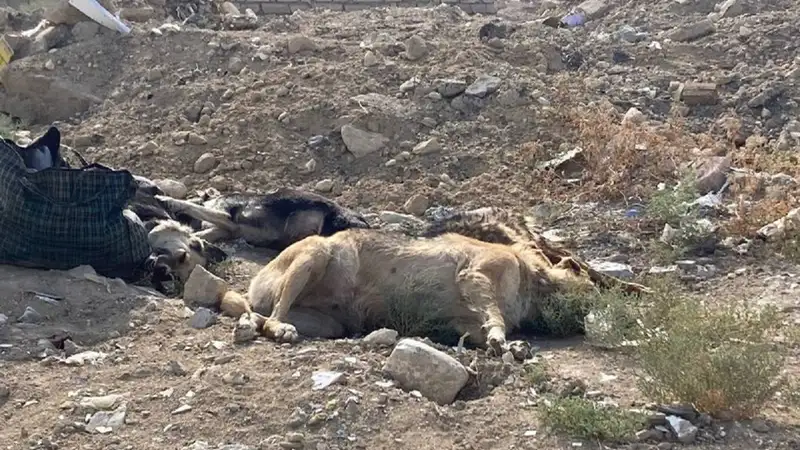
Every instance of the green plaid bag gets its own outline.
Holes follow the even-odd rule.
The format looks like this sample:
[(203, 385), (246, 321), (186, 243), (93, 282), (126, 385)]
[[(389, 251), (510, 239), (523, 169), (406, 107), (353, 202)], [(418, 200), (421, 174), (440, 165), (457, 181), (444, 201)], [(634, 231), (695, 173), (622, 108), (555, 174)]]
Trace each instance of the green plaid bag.
[(35, 172), (26, 171), (25, 162), (10, 142), (0, 139), (0, 263), (33, 268), (65, 270), (81, 265), (91, 265), (98, 274), (110, 277), (119, 277), (128, 281), (140, 276), (144, 262), (150, 253), (147, 233), (138, 217), (125, 209), (137, 188), (131, 172), (112, 170), (97, 164), (87, 165), (80, 169), (62, 168), (50, 168)]

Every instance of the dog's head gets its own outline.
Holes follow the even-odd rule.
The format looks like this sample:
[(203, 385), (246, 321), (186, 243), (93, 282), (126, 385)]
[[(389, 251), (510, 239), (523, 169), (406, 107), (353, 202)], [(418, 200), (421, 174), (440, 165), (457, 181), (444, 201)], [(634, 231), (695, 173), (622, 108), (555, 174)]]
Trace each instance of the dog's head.
[(154, 285), (158, 288), (168, 282), (175, 282), (184, 283), (197, 265), (205, 267), (222, 262), (228, 258), (227, 252), (218, 247), (192, 235), (192, 229), (173, 220), (166, 220), (158, 223), (150, 230), (148, 236), (153, 252), (149, 258), (148, 264), (152, 269), (153, 275), (152, 280)]

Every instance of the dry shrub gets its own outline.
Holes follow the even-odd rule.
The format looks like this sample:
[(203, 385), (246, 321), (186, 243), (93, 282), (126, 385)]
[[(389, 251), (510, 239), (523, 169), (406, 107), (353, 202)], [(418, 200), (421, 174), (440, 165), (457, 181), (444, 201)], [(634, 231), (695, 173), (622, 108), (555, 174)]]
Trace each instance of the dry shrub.
[(787, 347), (775, 341), (774, 337), (781, 334), (786, 326), (776, 308), (756, 308), (743, 301), (727, 301), (717, 305), (684, 294), (664, 283), (658, 290), (650, 306), (640, 320), (643, 325), (641, 342), (637, 352), (641, 372), (640, 387), (645, 394), (657, 401), (691, 403), (704, 412), (723, 417), (748, 418), (757, 414), (768, 400), (785, 385), (783, 374)]
[(555, 398), (549, 401), (542, 410), (542, 419), (544, 424), (554, 432), (566, 434), (572, 437), (581, 439), (617, 442), (624, 442), (630, 440), (638, 430), (645, 426), (646, 422), (642, 415), (617, 407), (598, 404), (588, 399), (577, 397), (567, 397), (565, 398)]

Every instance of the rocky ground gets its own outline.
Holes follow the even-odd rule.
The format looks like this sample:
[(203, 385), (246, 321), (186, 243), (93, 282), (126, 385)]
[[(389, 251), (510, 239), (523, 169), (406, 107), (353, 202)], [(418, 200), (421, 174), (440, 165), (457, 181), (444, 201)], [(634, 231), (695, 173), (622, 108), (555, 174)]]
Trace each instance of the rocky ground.
[[(219, 16), (222, 6), (206, 4), (184, 24), (180, 2), (124, 4), (134, 32), (122, 37), (85, 22), (62, 24), (53, 37), (12, 41), (24, 51), (2, 76), (1, 110), (21, 119), (31, 138), (55, 121), (69, 145), (90, 160), (160, 180), (179, 194), (213, 187), (221, 191), (264, 191), (288, 185), (313, 189), (368, 214), (377, 223), (407, 223), (446, 207), (504, 206), (522, 212), (592, 262), (623, 275), (653, 271), (678, 273), (696, 297), (719, 302), (743, 298), (784, 309), (787, 323), (799, 325), (797, 265), (773, 252), (798, 245), (786, 235), (791, 219), (763, 245), (754, 239), (757, 229), (784, 216), (796, 203), (800, 130), (800, 60), (797, 55), (800, 9), (794, 1), (617, 1), (593, 12), (584, 27), (553, 28), (541, 23), (546, 16), (560, 17), (578, 2), (499, 2), (498, 26), (482, 41), (479, 30), (492, 18), (466, 15), (454, 7), (299, 13), (284, 17)], [(636, 362), (624, 352), (599, 350), (582, 339), (555, 340), (532, 337), (536, 356), (524, 364), (488, 358), (480, 352), (445, 350), (479, 374), (452, 404), (441, 406), (425, 398), (422, 387), (408, 393), (382, 374), (393, 345), (375, 347), (360, 339), (281, 346), (263, 340), (244, 346), (231, 343), (234, 321), (220, 316), (203, 323), (179, 300), (163, 299), (82, 271), (59, 274), (5, 268), (0, 279), (0, 448), (216, 449), (287, 448), (600, 448), (612, 445), (553, 433), (542, 424), (543, 397), (531, 383), (531, 367), (547, 364), (553, 388), (628, 408), (644, 408), (650, 400), (636, 389)], [(665, 449), (686, 445), (707, 449), (796, 449), (800, 444), (800, 412), (783, 396), (776, 396), (754, 421), (726, 422), (682, 410), (665, 413), (692, 421), (670, 425), (662, 415), (650, 413), (655, 429), (620, 447)], [(699, 193), (706, 206), (676, 220), (653, 220), (659, 182), (672, 187), (689, 168), (697, 171)], [(239, 246), (236, 261), (219, 274), (243, 291), (251, 274), (272, 256)], [(659, 238), (681, 240), (674, 232), (663, 233), (663, 222), (704, 237), (681, 254), (653, 250)], [(35, 26), (42, 13), (29, 8), (4, 15), (10, 34)], [(786, 373), (795, 377), (800, 368), (796, 346), (791, 350)], [(337, 381), (317, 389), (315, 380), (327, 377)]]

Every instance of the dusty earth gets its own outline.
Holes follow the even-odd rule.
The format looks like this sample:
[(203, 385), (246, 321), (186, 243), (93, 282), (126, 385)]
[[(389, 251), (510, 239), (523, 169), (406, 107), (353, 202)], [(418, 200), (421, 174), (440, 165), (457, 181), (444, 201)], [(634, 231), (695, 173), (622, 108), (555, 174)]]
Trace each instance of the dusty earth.
[[(646, 249), (660, 232), (630, 210), (646, 202), (659, 181), (674, 185), (678, 169), (712, 155), (731, 155), (738, 180), (722, 198), (725, 204), (743, 201), (766, 205), (766, 215), (744, 214), (759, 226), (780, 217), (795, 200), (799, 132), (800, 62), (797, 55), (800, 9), (794, 1), (737, 1), (737, 15), (708, 1), (614, 1), (606, 12), (575, 29), (553, 29), (536, 22), (546, 14), (564, 15), (576, 2), (503, 3), (498, 16), (517, 27), (510, 35), (480, 42), (477, 30), (491, 18), (467, 15), (452, 7), (296, 13), (288, 17), (260, 18), (257, 30), (230, 31), (187, 25), (164, 27), (172, 2), (126, 37), (105, 32), (73, 39), (53, 50), (14, 61), (6, 74), (2, 105), (34, 135), (56, 121), (69, 144), (88, 159), (157, 179), (175, 179), (192, 191), (212, 187), (225, 191), (264, 191), (288, 185), (314, 189), (385, 222), (384, 210), (420, 215), (429, 207), (502, 205), (537, 217), (545, 228), (554, 229), (585, 258), (628, 263), (637, 274), (661, 264)], [(539, 401), (520, 364), (506, 365), (469, 350), (463, 362), (477, 358), (481, 383), (452, 405), (443, 407), (391, 385), (380, 372), (390, 349), (372, 349), (355, 340), (277, 345), (261, 339), (250, 345), (232, 345), (233, 320), (222, 317), (209, 329), (190, 328), (191, 313), (180, 300), (167, 299), (77, 270), (72, 274), (7, 268), (0, 271), (0, 363), (0, 448), (82, 449), (433, 448), (485, 449), (598, 448), (608, 445), (553, 435), (539, 424)], [(745, 297), (797, 311), (800, 269), (790, 262), (755, 252), (740, 254), (723, 245), (690, 267), (686, 285), (699, 296), (718, 300)], [(624, 407), (640, 407), (650, 401), (635, 389), (635, 366), (626, 354), (596, 350), (581, 339), (553, 340), (530, 337), (560, 382), (585, 381), (587, 390)], [(776, 397), (756, 422), (723, 423), (713, 432), (703, 432), (691, 446), (706, 449), (799, 449), (800, 412)], [(271, 255), (237, 245), (237, 259), (221, 273), (239, 289)], [(347, 124), (383, 136), (384, 145), (357, 158), (346, 146), (341, 129)], [(576, 147), (585, 150), (587, 162), (576, 175), (544, 173), (538, 165)], [(674, 106), (679, 82), (717, 83), (718, 100)], [(87, 433), (84, 420), (98, 409), (114, 409), (125, 404), (124, 424)], [(712, 33), (682, 43), (664, 36), (712, 17)], [(318, 370), (343, 372), (342, 382), (314, 391), (312, 377)], [(30, 74), (56, 78), (75, 91), (37, 89)], [(108, 394), (120, 394), (102, 408), (81, 399)], [(627, 448), (672, 448), (680, 443), (626, 443)], [(633, 152), (619, 154), (605, 143), (616, 137)], [(83, 351), (97, 352), (87, 361), (62, 360)], [(679, 116), (682, 129), (664, 126), (672, 115)], [(800, 371), (795, 348), (787, 371)], [(753, 178), (761, 183), (758, 193), (744, 188)], [(29, 306), (39, 314), (19, 321)], [(734, 219), (724, 213), (714, 219), (727, 224)], [(479, 79), (471, 95), (459, 93)], [(800, 325), (796, 311), (786, 319)]]

